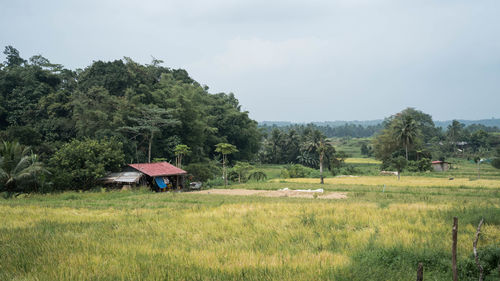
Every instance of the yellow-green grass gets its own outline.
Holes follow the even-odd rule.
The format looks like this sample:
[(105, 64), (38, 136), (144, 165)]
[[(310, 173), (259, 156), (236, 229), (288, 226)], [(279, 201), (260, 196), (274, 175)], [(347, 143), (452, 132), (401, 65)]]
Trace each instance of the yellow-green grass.
[(372, 158), (346, 158), (345, 161), (345, 163), (350, 164), (371, 164), (380, 165), (381, 163), (382, 162)]
[[(468, 190), (460, 188), (444, 189), (438, 194), (433, 193), (434, 187), (400, 188), (384, 193), (366, 186), (354, 186), (348, 193), (349, 199), (328, 201), (313, 199), (285, 198), (272, 198), (171, 193), (156, 194), (143, 191), (90, 193), (71, 192), (49, 195), (32, 195), (21, 198), (0, 201), (0, 257), (0, 280), (413, 280), (418, 262), (424, 262), (426, 280), (449, 280), (451, 275), (451, 224), (453, 215), (459, 217), (459, 238), (458, 249), (461, 280), (474, 277), (464, 269), (471, 264), (472, 243), (477, 223), (482, 216), (485, 220), (479, 244), (480, 250), (500, 246), (500, 195), (491, 188), (474, 190), (474, 196), (463, 196)], [(263, 188), (275, 189), (279, 187), (320, 186), (309, 183), (260, 183)], [(237, 188), (254, 188), (260, 184), (252, 183)], [(332, 189), (339, 188), (334, 185), (325, 185)]]
[[(476, 187), (500, 189), (500, 181), (498, 180), (483, 179), (477, 180), (471, 180), (467, 178), (455, 178), (451, 180), (447, 178), (423, 177), (415, 176), (402, 176), (399, 181), (396, 176), (349, 176), (345, 177), (325, 178), (325, 183), (335, 185), (348, 185), (380, 186), (387, 185), (385, 186), (408, 187), (470, 187), (474, 188)], [(312, 178), (294, 178), (290, 179), (275, 179), (271, 181), (281, 181), (297, 183), (316, 183), (320, 180)]]

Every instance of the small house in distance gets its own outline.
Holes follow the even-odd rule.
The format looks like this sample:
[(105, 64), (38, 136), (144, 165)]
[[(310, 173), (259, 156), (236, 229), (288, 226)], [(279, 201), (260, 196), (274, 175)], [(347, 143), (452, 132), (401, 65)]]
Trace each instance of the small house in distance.
[(432, 166), (434, 170), (434, 171), (439, 172), (448, 171), (451, 167), (451, 163), (444, 161), (432, 161)]

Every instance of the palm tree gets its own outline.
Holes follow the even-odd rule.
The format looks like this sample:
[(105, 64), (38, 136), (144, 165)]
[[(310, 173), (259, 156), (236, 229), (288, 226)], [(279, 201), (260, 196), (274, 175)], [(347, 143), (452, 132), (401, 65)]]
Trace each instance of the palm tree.
[(327, 142), (326, 137), (318, 130), (314, 130), (308, 135), (307, 140), (304, 144), (306, 148), (309, 152), (316, 152), (319, 157), (320, 179), (320, 184), (324, 184), (323, 171), (323, 163), (325, 156), (326, 152), (331, 148), (331, 144)]
[(41, 162), (38, 161), (37, 155), (32, 153), (29, 147), (22, 146), (17, 142), (4, 142), (0, 146), (0, 191), (5, 191), (9, 193), (20, 192), (26, 191), (24, 184), (31, 180), (36, 182), (36, 174), (40, 172), (47, 172), (43, 167)]
[(462, 137), (463, 133), (464, 124), (463, 124), (456, 120), (453, 120), (451, 124), (447, 127), (447, 134), (449, 141), (453, 146), (453, 153), (456, 153), (457, 149), (457, 143), (461, 137)]
[(404, 145), (405, 149), (406, 156), (406, 160), (408, 160), (408, 154), (409, 146), (414, 143), (415, 140), (418, 136), (420, 134), (419, 129), (419, 125), (417, 121), (413, 117), (409, 115), (398, 115), (393, 124), (393, 132), (395, 137), (398, 141)]

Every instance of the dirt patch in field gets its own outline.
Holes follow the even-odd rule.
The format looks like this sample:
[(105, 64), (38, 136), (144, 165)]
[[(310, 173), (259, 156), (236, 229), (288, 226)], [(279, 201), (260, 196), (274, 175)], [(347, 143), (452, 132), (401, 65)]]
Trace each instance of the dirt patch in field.
[(238, 189), (209, 189), (211, 190), (206, 190), (191, 192), (189, 193), (200, 194), (205, 194), (228, 195), (251, 196), (278, 197), (285, 197), (308, 198), (314, 198), (315, 194), (317, 194), (317, 198), (322, 199), (342, 199), (347, 198), (346, 193), (327, 192), (319, 193), (307, 192), (292, 190), (276, 190), (272, 191), (268, 190), (260, 190)]

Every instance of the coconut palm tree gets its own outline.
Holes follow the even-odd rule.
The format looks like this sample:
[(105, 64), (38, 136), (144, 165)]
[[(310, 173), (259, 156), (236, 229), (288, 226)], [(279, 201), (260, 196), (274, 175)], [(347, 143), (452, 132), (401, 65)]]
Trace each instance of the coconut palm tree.
[(320, 184), (324, 184), (323, 171), (323, 164), (325, 156), (328, 150), (331, 149), (331, 144), (327, 142), (326, 137), (318, 130), (314, 130), (309, 134), (305, 143), (304, 144), (305, 148), (310, 152), (317, 154), (319, 158), (320, 178)]
[(36, 154), (33, 154), (29, 147), (22, 146), (17, 142), (4, 142), (0, 146), (0, 191), (5, 191), (10, 194), (17, 192), (22, 192), (26, 191), (26, 184), (31, 181), (31, 182), (36, 181), (36, 174), (47, 172), (43, 167), (41, 162), (39, 162)]
[(418, 122), (410, 115), (398, 115), (393, 124), (393, 129), (394, 137), (401, 143), (402, 143), (405, 148), (406, 160), (408, 160), (408, 154), (409, 146), (414, 143), (416, 139), (420, 134)]

